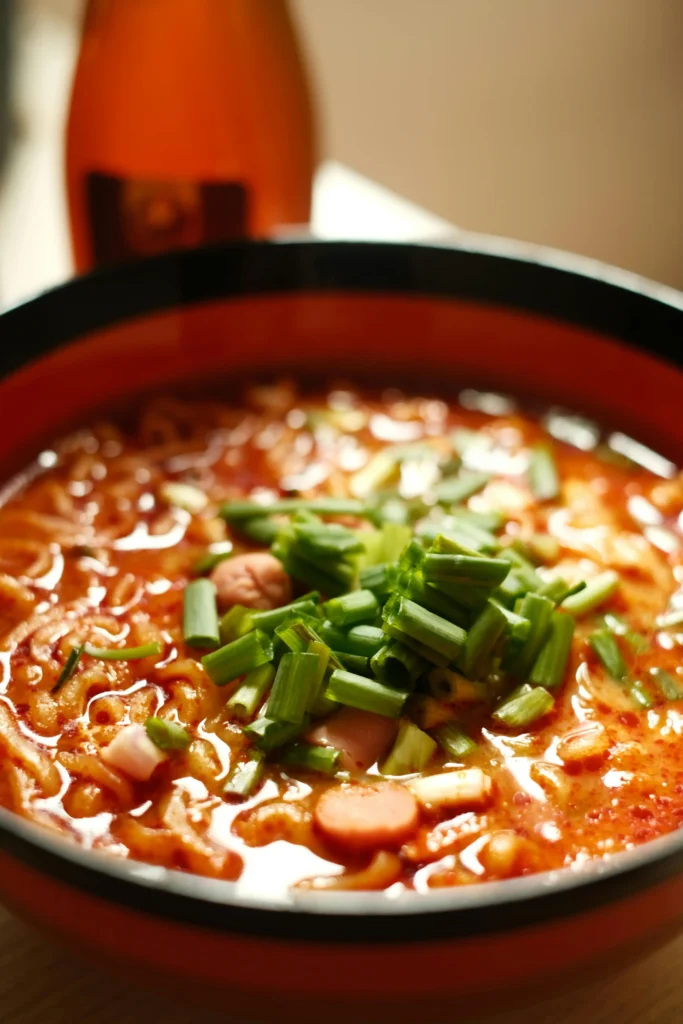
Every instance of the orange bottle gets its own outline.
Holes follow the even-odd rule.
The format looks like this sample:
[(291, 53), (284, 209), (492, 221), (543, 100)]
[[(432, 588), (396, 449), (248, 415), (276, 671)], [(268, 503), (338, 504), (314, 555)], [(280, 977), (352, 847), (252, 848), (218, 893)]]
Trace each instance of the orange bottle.
[(313, 120), (306, 80), (286, 0), (87, 0), (81, 49), (73, 85), (66, 137), (66, 182), (74, 258), (77, 272), (178, 247), (188, 247), (245, 236), (266, 236), (282, 225), (304, 224), (309, 220), (314, 155)]

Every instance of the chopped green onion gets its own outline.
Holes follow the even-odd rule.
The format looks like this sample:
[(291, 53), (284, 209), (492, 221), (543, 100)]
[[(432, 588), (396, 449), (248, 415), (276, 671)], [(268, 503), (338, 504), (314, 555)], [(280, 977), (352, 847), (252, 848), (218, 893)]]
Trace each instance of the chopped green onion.
[(184, 593), (183, 632), (185, 642), (189, 647), (204, 649), (217, 647), (220, 643), (218, 615), (216, 605), (216, 589), (214, 583), (205, 577), (191, 581), (186, 587)]
[(555, 500), (559, 495), (560, 491), (559, 476), (550, 447), (544, 444), (538, 444), (532, 449), (529, 470), (529, 481), (532, 492), (537, 500), (541, 502)]
[(85, 645), (81, 644), (71, 649), (60, 674), (51, 690), (52, 694), (58, 692), (64, 684), (70, 680), (75, 673), (82, 655), (84, 652)]
[(245, 626), (247, 617), (251, 615), (251, 610), (245, 606), (241, 605), (234, 605), (221, 619), (219, 625), (219, 630), (221, 642), (225, 644), (229, 643), (248, 632), (249, 632), (251, 627)]
[(301, 724), (314, 692), (318, 678), (319, 661), (317, 654), (301, 653), (287, 653), (281, 658), (266, 709), (266, 716), (273, 720), (297, 724)]
[(206, 494), (198, 488), (192, 485), (178, 481), (166, 481), (160, 485), (159, 492), (161, 499), (169, 505), (184, 509), (191, 514), (198, 514), (208, 505), (208, 499)]
[(541, 687), (532, 687), (525, 684), (512, 693), (508, 698), (501, 703), (493, 713), (492, 717), (506, 726), (515, 728), (528, 726), (549, 713), (554, 706), (554, 700), (550, 693)]
[(367, 590), (371, 590), (378, 598), (386, 597), (391, 591), (395, 583), (396, 571), (395, 566), (384, 563), (375, 565), (371, 565), (360, 570), (359, 579), (360, 588)]
[(488, 689), (484, 684), (467, 679), (458, 673), (444, 668), (434, 668), (429, 675), (429, 688), (433, 696), (438, 699), (454, 703), (478, 703), (487, 701), (489, 697)]
[(490, 479), (490, 475), (485, 473), (478, 473), (470, 472), (444, 480), (434, 489), (437, 502), (441, 504), (455, 505), (463, 503), (486, 486)]
[(410, 636), (398, 627), (385, 620), (383, 626), (384, 631), (387, 635), (401, 644), (411, 649), (423, 659), (439, 667), (446, 667), (450, 663), (450, 659), (432, 648)]
[(330, 600), (324, 605), (324, 610), (329, 620), (336, 626), (350, 626), (357, 623), (374, 621), (379, 613), (379, 605), (375, 594), (368, 590), (356, 590)]
[(439, 744), (448, 756), (459, 762), (473, 753), (477, 748), (477, 743), (467, 735), (457, 723), (450, 723), (440, 726), (435, 732), (435, 736)]
[(371, 675), (370, 666), (370, 659), (366, 656), (338, 651), (334, 652), (344, 669), (362, 675), (367, 676)]
[(581, 617), (593, 611), (614, 595), (619, 585), (619, 575), (612, 570), (608, 570), (588, 580), (585, 587), (581, 591), (566, 598), (562, 603), (562, 609), (570, 613), (576, 618)]
[(537, 592), (539, 596), (547, 597), (557, 605), (561, 604), (567, 598), (584, 590), (586, 586), (585, 580), (572, 585), (565, 580), (559, 577), (545, 583)]
[(549, 688), (558, 687), (563, 681), (571, 647), (574, 632), (575, 622), (571, 616), (564, 613), (556, 611), (552, 613), (549, 636), (537, 657), (529, 678), (532, 683)]
[(632, 698), (640, 707), (646, 709), (652, 707), (654, 703), (653, 697), (641, 681), (637, 680), (630, 686), (629, 691)]
[(385, 607), (385, 623), (396, 628), (426, 647), (435, 651), (450, 661), (456, 661), (468, 635), (465, 630), (408, 599), (399, 597), (395, 612), (389, 602)]
[(589, 644), (610, 676), (617, 681), (623, 681), (627, 675), (627, 668), (617, 641), (613, 634), (607, 628), (593, 632), (588, 638)]
[(271, 634), (284, 622), (292, 612), (314, 617), (320, 615), (318, 600), (319, 594), (298, 599), (290, 603), (271, 610), (246, 612), (245, 620), (239, 632), (243, 633), (255, 629), (259, 629), (266, 633)]
[(459, 665), (465, 675), (475, 679), (482, 678), (486, 673), (489, 666), (492, 653), (499, 639), (507, 627), (507, 619), (502, 609), (493, 602), (489, 601), (470, 628), (467, 634), (466, 640), (459, 659)]
[(274, 653), (272, 639), (258, 629), (237, 639), (202, 658), (202, 663), (212, 681), (217, 685), (223, 685), (272, 660)]
[(246, 537), (256, 543), (265, 546), (269, 546), (275, 541), (278, 534), (282, 527), (281, 523), (273, 517), (267, 516), (256, 516), (250, 519), (242, 520), (235, 524), (241, 533)]
[(313, 560), (333, 558), (343, 558), (349, 555), (356, 554), (363, 550), (363, 543), (353, 531), (342, 526), (334, 524), (326, 525), (321, 523), (320, 525), (298, 524), (293, 527), (295, 532), (298, 548), (302, 554)]
[(343, 593), (353, 586), (356, 571), (353, 566), (342, 561), (329, 560), (319, 563), (312, 562), (293, 549), (280, 533), (272, 549), (273, 554), (281, 561), (288, 575), (308, 586), (327, 594), (335, 595)]
[(393, 718), (399, 717), (408, 695), (407, 691), (403, 691), (387, 686), (376, 680), (366, 678), (344, 670), (335, 670), (331, 675), (325, 693), (327, 697), (342, 704)]
[(233, 545), (231, 541), (224, 541), (210, 545), (206, 552), (196, 560), (192, 568), (192, 573), (197, 576), (207, 575), (220, 563), (233, 555)]
[(525, 592), (533, 591), (534, 592), (539, 591), (543, 585), (543, 581), (530, 561), (512, 547), (507, 547), (500, 550), (498, 554), (499, 558), (508, 561), (513, 567), (515, 574), (522, 584)]
[(145, 729), (148, 736), (156, 746), (163, 750), (182, 751), (191, 743), (191, 737), (188, 731), (179, 724), (165, 720), (155, 716), (150, 716), (145, 723)]
[(400, 723), (398, 734), (393, 747), (380, 769), (383, 775), (400, 776), (423, 771), (436, 750), (437, 744), (430, 736), (409, 720)]
[(617, 636), (622, 636), (633, 650), (637, 653), (642, 653), (649, 648), (649, 643), (647, 639), (643, 634), (631, 629), (626, 621), (620, 616), (613, 613), (607, 613), (604, 617), (604, 622), (606, 627)]
[(340, 757), (340, 751), (330, 747), (325, 747), (302, 743), (294, 743), (284, 748), (279, 758), (280, 762), (285, 765), (290, 765), (325, 774), (332, 775), (336, 773)]
[(274, 721), (262, 715), (243, 729), (244, 735), (262, 750), (269, 751), (280, 747), (296, 738), (306, 725), (306, 719), (303, 725)]
[(409, 526), (394, 522), (384, 522), (381, 528), (383, 557), (385, 563), (393, 563), (397, 561), (412, 537), (412, 532)]
[(146, 644), (131, 648), (109, 649), (101, 648), (87, 644), (83, 645), (83, 652), (91, 657), (101, 660), (108, 660), (112, 661), (125, 660), (139, 660), (148, 657), (161, 654), (162, 646), (157, 640)]
[(253, 750), (248, 760), (237, 765), (223, 790), (225, 794), (245, 798), (253, 794), (262, 778), (264, 769), (264, 752), (259, 750)]
[(371, 658), (382, 646), (386, 640), (384, 633), (379, 627), (363, 624), (345, 630), (335, 626), (330, 621), (324, 621), (318, 631), (322, 639), (336, 652), (341, 652)]
[(660, 669), (654, 669), (651, 673), (657, 686), (666, 700), (678, 700), (683, 699), (683, 685), (674, 677), (667, 672)]
[(411, 688), (427, 667), (425, 660), (413, 650), (396, 641), (392, 640), (380, 648), (372, 658), (370, 663), (373, 671), (378, 678), (389, 685), (401, 688)]
[(503, 559), (455, 554), (442, 554), (428, 552), (425, 557), (423, 568), (425, 579), (432, 583), (446, 582), (460, 585), (487, 586), (492, 589), (500, 584), (510, 571), (510, 564)]
[(324, 681), (330, 666), (338, 668), (340, 663), (327, 644), (320, 640), (314, 640), (309, 643), (308, 653), (317, 657), (318, 661), (316, 673), (312, 685), (307, 710), (314, 714), (325, 714), (333, 709), (333, 705), (324, 698), (323, 691)]
[(528, 593), (521, 600), (517, 614), (529, 621), (531, 625), (527, 639), (519, 654), (515, 655), (513, 651), (506, 652), (503, 665), (505, 669), (515, 675), (524, 677), (530, 672), (550, 630), (551, 619), (554, 608), (553, 602), (534, 593)]
[(275, 674), (275, 670), (271, 662), (258, 667), (247, 673), (243, 681), (228, 701), (226, 706), (237, 719), (244, 720), (252, 718), (263, 702), (266, 694), (272, 684)]
[(492, 510), (484, 512), (474, 511), (465, 506), (450, 508), (450, 516), (455, 519), (464, 521), (476, 526), (482, 530), (494, 533), (501, 529), (505, 522), (505, 518), (500, 511)]
[(501, 603), (512, 606), (528, 592), (535, 588), (529, 588), (523, 579), (518, 574), (514, 567), (495, 592), (495, 595)]
[(529, 620), (491, 599), (491, 603), (495, 604), (504, 616), (506, 621), (505, 648), (506, 653), (511, 660), (520, 655), (528, 639), (531, 629), (531, 624)]
[(362, 502), (353, 499), (326, 497), (313, 499), (290, 498), (282, 499), (268, 505), (262, 504), (255, 501), (237, 501), (224, 504), (220, 510), (220, 515), (229, 522), (241, 523), (252, 518), (275, 515), (292, 515), (301, 511), (308, 511), (323, 516), (353, 515), (366, 518), (372, 511)]
[(415, 570), (410, 573), (404, 574), (398, 579), (397, 590), (401, 595), (412, 600), (438, 615), (464, 628), (469, 622), (469, 613), (433, 586), (427, 583), (419, 570)]

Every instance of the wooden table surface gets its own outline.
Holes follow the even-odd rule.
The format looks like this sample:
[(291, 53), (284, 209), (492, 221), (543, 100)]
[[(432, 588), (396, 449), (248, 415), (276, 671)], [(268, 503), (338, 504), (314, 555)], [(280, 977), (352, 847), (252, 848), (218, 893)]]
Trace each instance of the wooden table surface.
[[(121, 984), (36, 933), (0, 909), (0, 1020), (9, 1024), (140, 1024), (162, 1021), (166, 1024), (188, 1024), (194, 1019), (192, 1008), (133, 988), (128, 982)], [(683, 954), (683, 936), (629, 969), (602, 982), (555, 998), (542, 1000), (532, 1007), (487, 1017), (486, 1024), (659, 1024), (680, 1024), (683, 1020), (683, 982), (680, 971)], [(239, 1023), (229, 1016), (200, 1011), (200, 1017)]]

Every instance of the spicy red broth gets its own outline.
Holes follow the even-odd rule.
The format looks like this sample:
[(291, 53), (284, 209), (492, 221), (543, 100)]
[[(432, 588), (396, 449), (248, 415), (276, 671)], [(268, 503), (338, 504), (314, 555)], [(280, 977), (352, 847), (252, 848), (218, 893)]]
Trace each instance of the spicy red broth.
[(284, 384), (248, 389), (241, 404), (161, 398), (143, 408), (132, 431), (103, 421), (59, 441), (7, 487), (0, 515), (1, 801), (6, 807), (95, 850), (234, 881), (263, 894), (289, 887), (395, 889), (466, 885), (604, 858), (677, 828), (683, 817), (681, 638), (683, 634), (681, 531), (683, 480), (671, 464), (619, 434), (605, 440), (593, 424), (558, 412), (530, 418), (501, 397), (465, 391), (459, 404), (389, 392), (379, 398), (344, 388), (314, 398)]

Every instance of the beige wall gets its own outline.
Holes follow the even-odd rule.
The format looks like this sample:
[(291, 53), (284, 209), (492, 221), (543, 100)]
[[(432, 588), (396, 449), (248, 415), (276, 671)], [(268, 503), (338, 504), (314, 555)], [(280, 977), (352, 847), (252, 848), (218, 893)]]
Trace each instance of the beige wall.
[(679, 0), (293, 0), (314, 67), (325, 126), (325, 152), (464, 227), (538, 241), (595, 256), (683, 287), (683, 2)]

